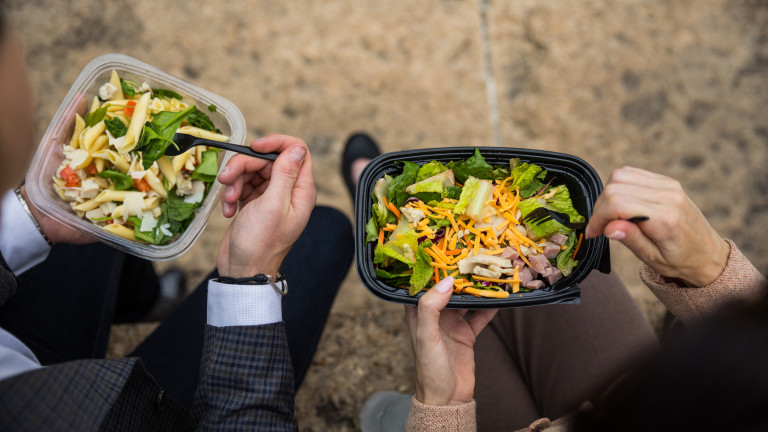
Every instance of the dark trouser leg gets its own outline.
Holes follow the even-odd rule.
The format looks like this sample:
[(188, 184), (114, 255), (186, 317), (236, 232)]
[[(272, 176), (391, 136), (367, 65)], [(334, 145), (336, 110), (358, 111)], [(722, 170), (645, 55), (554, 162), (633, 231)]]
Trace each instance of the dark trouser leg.
[(648, 321), (634, 303), (618, 277), (593, 271), (582, 284), (582, 304), (578, 306), (570, 305), (554, 305), (501, 311), (486, 330), (479, 336), (475, 353), (477, 376), (475, 395), (478, 405), (478, 430), (514, 430), (525, 427), (539, 417), (557, 418), (577, 410), (584, 401), (598, 399), (613, 382), (635, 366), (658, 347), (658, 342)]
[[(338, 211), (324, 207), (316, 207), (313, 211), (307, 226), (285, 259), (282, 269), (286, 273), (290, 291), (283, 301), (283, 317), (296, 380), (296, 389), (300, 386), (316, 348), (336, 293), (351, 263), (353, 251), (352, 231), (348, 219)], [(138, 347), (131, 355), (141, 357), (148, 370), (165, 390), (176, 400), (190, 409), (198, 382), (207, 304), (206, 281)], [(215, 271), (209, 278), (218, 277)]]
[(85, 245), (57, 245), (53, 247), (47, 260), (19, 276), (18, 292), (0, 309), (0, 325), (25, 343), (44, 365), (83, 358), (102, 358), (105, 354), (111, 325), (116, 317), (116, 300), (120, 297), (119, 315), (141, 316), (146, 313), (158, 294), (159, 287), (150, 263), (101, 244)]

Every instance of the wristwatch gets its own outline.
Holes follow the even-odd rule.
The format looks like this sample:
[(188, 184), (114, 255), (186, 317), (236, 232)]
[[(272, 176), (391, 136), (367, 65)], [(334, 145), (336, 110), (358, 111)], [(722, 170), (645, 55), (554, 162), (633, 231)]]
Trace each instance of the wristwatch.
[[(288, 285), (284, 273), (278, 272), (274, 279), (272, 275), (266, 274), (257, 274), (252, 277), (240, 278), (236, 278), (221, 276), (215, 281), (221, 283), (241, 285), (271, 285), (276, 292), (282, 296), (286, 295), (288, 291)], [(278, 287), (277, 282), (282, 282), (282, 289)]]

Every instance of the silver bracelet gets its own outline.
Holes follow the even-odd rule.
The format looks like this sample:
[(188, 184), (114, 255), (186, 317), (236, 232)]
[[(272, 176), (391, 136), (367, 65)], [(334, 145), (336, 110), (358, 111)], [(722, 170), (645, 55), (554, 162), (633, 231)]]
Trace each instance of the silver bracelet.
[(21, 206), (25, 211), (28, 215), (43, 238), (49, 246), (53, 246), (53, 244), (47, 237), (34, 217), (27, 203), (23, 197), (20, 190), (21, 186), (15, 189), (15, 193), (18, 200)]

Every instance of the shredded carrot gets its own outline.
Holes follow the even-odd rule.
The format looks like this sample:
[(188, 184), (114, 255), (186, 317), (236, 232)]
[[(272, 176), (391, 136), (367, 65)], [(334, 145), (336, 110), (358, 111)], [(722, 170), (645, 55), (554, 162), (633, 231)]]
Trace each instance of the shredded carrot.
[(465, 248), (465, 250), (462, 250), (461, 254), (457, 257), (448, 262), (449, 266), (450, 265), (454, 264), (468, 256), (468, 252)]
[(436, 267), (434, 267), (434, 279), (435, 283), (438, 283), (439, 281), (439, 269)]
[(503, 298), (508, 298), (510, 294), (506, 291), (501, 291), (483, 290), (470, 287), (467, 287), (462, 290), (465, 292), (473, 295), (477, 297)]
[(444, 250), (444, 255), (449, 256), (460, 255), (462, 251), (461, 249), (450, 249), (445, 251)]
[(499, 279), (495, 278), (483, 277), (474, 275), (471, 277), (475, 280), (500, 283), (506, 283), (523, 282), (519, 279)]
[(384, 228), (380, 229), (378, 237), (378, 243), (381, 244), (383, 243), (384, 235)]
[(571, 259), (575, 259), (576, 256), (579, 250), (582, 243), (583, 237), (583, 233), (580, 233), (578, 241), (573, 253)]
[(401, 213), (396, 207), (393, 203), (389, 202), (388, 204), (387, 202), (387, 208), (394, 213), (398, 220), (401, 218)]

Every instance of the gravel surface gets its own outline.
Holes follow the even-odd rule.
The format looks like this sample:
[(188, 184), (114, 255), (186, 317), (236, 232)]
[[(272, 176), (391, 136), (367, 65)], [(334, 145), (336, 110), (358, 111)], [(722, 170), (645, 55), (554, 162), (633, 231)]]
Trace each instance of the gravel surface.
[[(108, 52), (124, 52), (230, 99), (241, 109), (248, 123), (248, 140), (276, 131), (305, 138), (314, 158), (319, 203), (340, 208), (351, 217), (352, 206), (338, 171), (343, 143), (352, 132), (365, 129), (378, 139), (384, 151), (441, 146), (499, 145), (560, 151), (578, 155), (593, 165), (605, 181), (612, 169), (629, 163), (677, 178), (720, 233), (733, 239), (764, 273), (768, 268), (768, 234), (759, 228), (768, 216), (768, 79), (768, 3), (763, 0), (698, 1), (628, 0), (475, 1), (443, 0), (404, 1), (343, 0), (274, 2), (269, 0), (189, 1), (121, 1), (69, 0), (7, 1), (27, 54), (39, 106), (39, 137), (82, 67), (92, 58)], [(412, 363), (400, 307), (382, 303), (366, 292), (352, 270), (342, 287), (313, 365), (297, 397), (296, 413), (304, 430), (357, 430), (359, 408), (371, 393), (388, 388), (412, 393)], [(194, 283), (201, 281), (213, 261), (227, 221), (217, 214), (190, 253), (157, 268), (181, 267)], [(613, 266), (655, 326), (665, 311), (637, 277), (638, 261), (618, 244), (613, 244)], [(153, 326), (119, 326), (114, 333), (110, 355), (122, 355), (151, 330)]]

